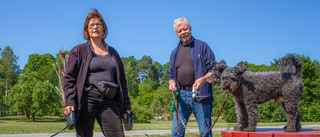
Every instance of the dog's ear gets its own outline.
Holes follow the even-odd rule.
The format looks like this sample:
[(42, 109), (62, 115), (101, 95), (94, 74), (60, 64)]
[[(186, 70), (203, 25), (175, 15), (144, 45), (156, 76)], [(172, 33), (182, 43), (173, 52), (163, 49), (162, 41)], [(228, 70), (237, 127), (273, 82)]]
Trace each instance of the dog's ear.
[(242, 65), (240, 66), (239, 67), (241, 72), (245, 72), (247, 70), (247, 66), (246, 65)]
[(223, 64), (227, 65), (225, 64), (227, 63), (223, 60), (222, 60), (218, 63)]
[(222, 72), (227, 68), (226, 64), (220, 64), (220, 62), (217, 66), (217, 69), (220, 71), (218, 72)]
[(247, 66), (243, 65), (235, 67), (234, 72), (234, 74), (235, 72), (237, 76), (241, 77), (243, 73), (247, 70)]
[(211, 64), (214, 68), (217, 63), (216, 61), (212, 61)]

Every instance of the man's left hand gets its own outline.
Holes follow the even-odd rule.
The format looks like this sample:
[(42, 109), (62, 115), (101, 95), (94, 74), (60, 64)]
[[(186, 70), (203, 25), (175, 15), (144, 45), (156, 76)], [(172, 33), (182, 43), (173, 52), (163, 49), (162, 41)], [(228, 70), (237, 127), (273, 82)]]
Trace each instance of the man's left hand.
[(192, 87), (196, 87), (196, 90), (200, 90), (202, 86), (203, 83), (206, 82), (204, 78), (202, 77), (198, 79), (197, 79), (193, 85)]
[(203, 85), (206, 81), (207, 83), (206, 79), (211, 76), (212, 73), (210, 72), (208, 72), (205, 76), (198, 78), (193, 85), (193, 87), (196, 87), (196, 90), (200, 90), (202, 86), (202, 83)]

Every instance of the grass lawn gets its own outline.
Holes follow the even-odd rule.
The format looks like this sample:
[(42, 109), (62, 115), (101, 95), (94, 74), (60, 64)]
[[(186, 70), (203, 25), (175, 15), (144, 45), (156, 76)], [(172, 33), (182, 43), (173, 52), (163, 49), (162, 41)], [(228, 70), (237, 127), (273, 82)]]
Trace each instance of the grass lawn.
[[(171, 137), (171, 134), (163, 134), (159, 135), (150, 135), (148, 136), (157, 137)], [(219, 131), (214, 131), (213, 133), (212, 131), (212, 136), (215, 137), (221, 137), (221, 132)], [(129, 137), (147, 137), (144, 135), (135, 135), (133, 136), (126, 136)], [(185, 137), (195, 137), (186, 132), (185, 135)], [(192, 134), (199, 135), (200, 135), (199, 132), (197, 132), (195, 133)]]
[[(20, 134), (43, 133), (54, 133), (59, 131), (63, 128), (65, 127), (65, 120), (64, 120), (57, 118), (40, 117), (36, 117), (36, 122), (31, 122), (31, 119), (27, 119), (23, 116), (6, 116), (4, 117), (0, 117), (0, 134)], [(134, 126), (133, 130), (170, 130), (172, 125), (172, 121), (151, 121), (151, 123), (135, 123)], [(226, 123), (223, 119), (219, 119), (215, 126), (212, 128), (227, 128), (228, 126), (232, 127), (235, 125), (229, 125), (232, 124), (236, 124), (234, 123)], [(275, 123), (258, 123), (258, 126), (273, 126), (284, 125), (287, 123), (283, 122), (277, 122)], [(198, 128), (198, 126), (196, 120), (190, 120), (188, 123), (187, 129)], [(101, 132), (99, 125), (98, 125), (96, 121), (94, 132)], [(318, 124), (320, 124), (320, 122), (302, 122), (303, 125)], [(161, 137), (172, 136), (169, 134), (165, 134), (163, 135), (151, 135), (157, 137)], [(221, 136), (219, 132), (213, 132), (214, 137), (215, 136)], [(71, 132), (75, 132), (75, 130), (65, 130), (64, 133)], [(186, 137), (192, 136), (186, 133)], [(132, 136), (135, 137), (141, 137), (139, 136)], [(194, 133), (198, 135), (200, 134), (198, 133)], [(319, 129), (320, 127), (316, 128)], [(143, 137), (145, 137), (144, 134)]]

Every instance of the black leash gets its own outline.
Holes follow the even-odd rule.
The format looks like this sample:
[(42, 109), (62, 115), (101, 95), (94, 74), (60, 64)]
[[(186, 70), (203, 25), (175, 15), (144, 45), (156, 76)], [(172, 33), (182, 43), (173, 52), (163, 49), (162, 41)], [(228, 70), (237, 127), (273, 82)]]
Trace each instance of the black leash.
[(57, 135), (63, 131), (68, 128), (70, 130), (72, 130), (75, 126), (75, 114), (72, 110), (69, 115), (67, 117), (66, 127), (64, 128), (60, 131), (56, 133), (49, 137), (53, 137)]
[(57, 135), (69, 127), (67, 126), (60, 131), (56, 133), (49, 137), (53, 137)]

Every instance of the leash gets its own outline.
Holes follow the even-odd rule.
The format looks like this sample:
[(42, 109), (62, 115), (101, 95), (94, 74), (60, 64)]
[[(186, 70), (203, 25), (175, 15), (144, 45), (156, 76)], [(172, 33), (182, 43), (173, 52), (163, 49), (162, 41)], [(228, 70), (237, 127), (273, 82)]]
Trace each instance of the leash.
[(69, 127), (67, 126), (60, 131), (50, 136), (51, 137), (53, 137), (57, 135)]
[[(187, 129), (185, 124), (182, 119), (178, 110), (177, 103), (177, 101), (174, 96), (174, 92), (172, 89), (172, 93), (176, 109), (177, 114), (177, 118), (179, 116), (180, 119), (185, 129), (189, 134), (193, 136), (198, 137), (205, 135), (211, 130), (217, 121), (225, 105), (228, 95), (228, 93), (226, 93), (226, 96), (222, 106), (218, 115), (215, 121), (206, 133), (200, 135), (196, 135), (192, 133), (188, 130)], [(177, 133), (180, 134), (181, 132), (181, 131), (178, 125), (178, 118), (177, 120), (177, 127), (179, 130), (179, 131), (177, 130)], [(221, 92), (217, 94), (223, 93)]]
[(75, 124), (75, 115), (74, 111), (71, 111), (69, 115), (67, 116), (66, 121), (67, 119), (66, 125), (67, 126), (60, 131), (50, 136), (51, 137), (53, 137), (57, 135), (63, 131), (68, 128), (70, 130), (72, 130), (74, 128)]

